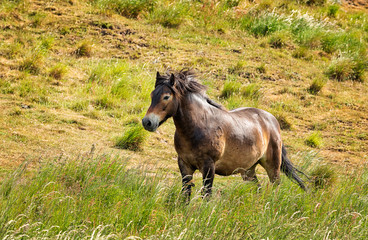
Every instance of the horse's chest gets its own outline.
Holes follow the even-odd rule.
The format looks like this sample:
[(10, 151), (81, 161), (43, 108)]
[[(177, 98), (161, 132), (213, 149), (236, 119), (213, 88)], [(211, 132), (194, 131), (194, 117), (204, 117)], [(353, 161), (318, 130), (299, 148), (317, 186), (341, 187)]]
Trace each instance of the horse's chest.
[(221, 157), (224, 149), (225, 144), (223, 130), (219, 127), (213, 129), (195, 129), (187, 134), (181, 134), (176, 131), (175, 138), (175, 147), (178, 154), (183, 157), (190, 158), (201, 158), (210, 157), (216, 160)]

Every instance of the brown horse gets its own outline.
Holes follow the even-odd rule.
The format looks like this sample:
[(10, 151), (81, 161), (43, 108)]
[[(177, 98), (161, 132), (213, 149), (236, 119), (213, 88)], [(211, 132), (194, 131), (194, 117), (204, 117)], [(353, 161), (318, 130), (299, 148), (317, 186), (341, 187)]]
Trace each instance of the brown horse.
[(197, 169), (202, 173), (204, 190), (205, 195), (210, 195), (215, 173), (226, 176), (240, 172), (243, 179), (258, 182), (255, 172), (256, 165), (260, 164), (266, 171), (271, 183), (280, 183), (280, 168), (290, 179), (295, 180), (302, 189), (306, 189), (302, 181), (298, 176), (294, 167), (287, 157), (285, 148), (282, 143), (279, 123), (273, 115), (263, 110), (254, 108), (241, 108), (229, 111), (208, 98), (205, 93), (205, 86), (197, 82), (192, 71), (187, 70), (161, 76), (157, 71), (155, 89), (151, 94), (152, 102), (142, 122), (145, 129), (152, 132), (172, 116), (176, 127), (174, 142), (178, 156), (178, 163), (182, 177), (183, 189), (189, 199), (191, 192), (193, 174)]

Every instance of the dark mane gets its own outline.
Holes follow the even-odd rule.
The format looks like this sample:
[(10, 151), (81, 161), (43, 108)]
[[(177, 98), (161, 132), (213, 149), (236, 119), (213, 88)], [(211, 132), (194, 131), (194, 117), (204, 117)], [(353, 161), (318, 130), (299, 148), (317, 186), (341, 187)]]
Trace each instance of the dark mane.
[(162, 84), (168, 85), (169, 84), (171, 75), (173, 74), (175, 78), (176, 82), (176, 84), (174, 88), (176, 89), (176, 93), (181, 95), (183, 96), (187, 94), (188, 93), (198, 93), (203, 94), (207, 88), (196, 80), (196, 76), (193, 70), (184, 70), (184, 69), (179, 72), (173, 72), (167, 71), (165, 75), (162, 75), (158, 76), (155, 87)]
[[(165, 85), (174, 91), (178, 98), (180, 98), (190, 93), (195, 93), (199, 94), (211, 105), (217, 108), (222, 109), (226, 109), (222, 105), (217, 103), (210, 99), (208, 97), (205, 92), (207, 88), (203, 85), (197, 81), (195, 72), (190, 69), (184, 69), (178, 72), (173, 72), (167, 71), (165, 75), (157, 75), (157, 78), (155, 86), (156, 87), (160, 85)], [(175, 86), (170, 86), (170, 79), (173, 73), (176, 82)]]

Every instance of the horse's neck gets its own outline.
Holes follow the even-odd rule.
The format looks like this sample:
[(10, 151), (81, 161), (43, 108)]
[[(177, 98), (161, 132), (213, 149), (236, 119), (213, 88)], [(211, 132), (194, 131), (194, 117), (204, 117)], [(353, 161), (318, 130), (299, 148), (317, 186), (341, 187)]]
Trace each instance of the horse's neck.
[(177, 114), (176, 113), (174, 117), (174, 122), (177, 128), (183, 129), (186, 131), (198, 127), (203, 126), (210, 117), (214, 112), (214, 106), (210, 105), (204, 97), (198, 94), (191, 94), (186, 96), (181, 100)]

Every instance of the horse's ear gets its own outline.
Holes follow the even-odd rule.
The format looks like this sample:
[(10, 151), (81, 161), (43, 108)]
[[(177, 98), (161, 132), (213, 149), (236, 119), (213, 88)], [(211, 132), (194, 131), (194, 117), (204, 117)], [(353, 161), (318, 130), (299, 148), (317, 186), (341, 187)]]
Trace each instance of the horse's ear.
[(155, 87), (157, 87), (157, 84), (158, 86), (161, 80), (161, 76), (159, 72), (157, 70), (156, 79)]
[(175, 85), (175, 75), (172, 73), (169, 80), (170, 85), (173, 86)]

